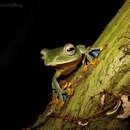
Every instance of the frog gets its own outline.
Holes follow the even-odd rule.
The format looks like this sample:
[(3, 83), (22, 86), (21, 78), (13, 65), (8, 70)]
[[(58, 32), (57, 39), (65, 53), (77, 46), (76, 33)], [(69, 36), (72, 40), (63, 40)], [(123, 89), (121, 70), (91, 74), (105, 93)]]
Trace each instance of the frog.
[[(46, 66), (50, 66), (55, 67), (55, 73), (52, 79), (52, 102), (53, 104), (57, 104), (60, 102), (62, 102), (63, 105), (68, 95), (70, 95), (71, 92), (72, 94), (71, 90), (68, 92), (66, 91), (67, 87), (64, 87), (64, 89), (62, 89), (58, 81), (58, 78), (62, 77), (60, 76), (65, 76), (71, 74), (78, 66), (81, 61), (84, 66), (84, 72), (87, 71), (88, 65), (92, 64), (95, 66), (96, 66), (98, 62), (97, 59), (98, 56), (101, 51), (104, 50), (104, 46), (99, 48), (92, 48), (90, 47), (86, 48), (86, 46), (82, 44), (76, 45), (75, 47), (72, 43), (68, 43), (64, 45), (64, 46), (53, 49), (50, 49), (44, 48), (40, 51), (41, 57), (41, 58), (44, 62), (45, 67)], [(71, 86), (71, 83), (68, 85)], [(70, 88), (69, 86), (68, 88)]]

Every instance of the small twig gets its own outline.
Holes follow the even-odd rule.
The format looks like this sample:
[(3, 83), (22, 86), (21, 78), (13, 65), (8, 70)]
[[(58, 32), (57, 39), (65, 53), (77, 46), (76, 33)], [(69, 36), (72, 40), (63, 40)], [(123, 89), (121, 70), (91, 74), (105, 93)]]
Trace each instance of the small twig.
[[(75, 118), (77, 119), (70, 117), (61, 116), (58, 114), (50, 115), (50, 117), (59, 118), (70, 121), (75, 121), (79, 120), (82, 121), (87, 120), (91, 118), (95, 117), (100, 114), (113, 107), (119, 100), (117, 97), (116, 100), (110, 105), (106, 107), (102, 110), (95, 113), (94, 114), (84, 118)], [(96, 95), (97, 95), (97, 94), (96, 93)]]

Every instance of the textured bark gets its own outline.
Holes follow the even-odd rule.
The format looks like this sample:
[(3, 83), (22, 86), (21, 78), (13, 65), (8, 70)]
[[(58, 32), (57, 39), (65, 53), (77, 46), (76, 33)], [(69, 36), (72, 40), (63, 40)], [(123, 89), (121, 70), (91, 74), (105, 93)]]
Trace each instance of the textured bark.
[[(130, 90), (130, 0), (127, 0), (117, 14), (107, 26), (98, 39), (94, 44), (93, 47), (99, 47), (107, 44), (107, 48), (99, 55), (98, 59), (99, 63), (96, 68), (92, 66), (89, 66), (88, 71), (84, 73), (82, 65), (73, 75), (66, 80), (74, 80), (73, 88), (74, 86), (74, 92), (72, 96), (68, 98), (63, 108), (60, 106), (50, 105), (48, 104), (45, 111), (39, 117), (35, 124), (29, 129), (44, 130), (81, 130), (79, 129), (96, 130), (94, 129), (102, 130), (106, 129), (107, 130), (126, 130), (130, 127), (129, 122), (129, 118), (125, 119), (126, 120), (117, 119), (117, 115), (123, 112), (121, 106), (116, 112), (111, 115), (106, 115), (106, 112), (112, 110), (115, 105), (116, 105), (116, 101), (120, 98), (120, 94), (128, 94), (129, 96)], [(105, 100), (102, 99), (105, 97)]]

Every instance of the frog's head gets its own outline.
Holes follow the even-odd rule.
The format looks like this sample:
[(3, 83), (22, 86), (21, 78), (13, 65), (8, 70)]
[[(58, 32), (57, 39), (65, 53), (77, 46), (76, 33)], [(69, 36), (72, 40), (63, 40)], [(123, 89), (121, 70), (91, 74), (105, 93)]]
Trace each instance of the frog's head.
[(79, 50), (78, 48), (74, 47), (74, 45), (70, 43), (66, 44), (64, 47), (60, 47), (55, 49), (48, 50), (50, 49), (42, 49), (41, 51), (42, 57), (41, 57), (43, 61), (44, 59), (44, 64), (48, 66), (55, 66), (67, 63), (70, 63), (79, 59), (83, 56), (82, 55)]

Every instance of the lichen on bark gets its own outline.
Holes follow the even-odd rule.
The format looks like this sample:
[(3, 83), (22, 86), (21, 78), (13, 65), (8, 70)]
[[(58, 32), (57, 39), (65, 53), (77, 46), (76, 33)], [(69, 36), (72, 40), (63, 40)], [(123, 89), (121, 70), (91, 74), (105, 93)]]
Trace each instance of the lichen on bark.
[[(122, 130), (126, 130), (129, 126), (129, 119), (121, 120), (122, 119), (117, 119), (117, 115), (122, 112), (121, 106), (114, 114), (110, 115), (104, 114), (109, 110), (113, 109), (113, 108), (116, 103), (115, 101), (120, 99), (120, 94), (130, 94), (130, 0), (127, 0), (117, 14), (107, 26), (100, 36), (94, 44), (93, 47), (99, 47), (103, 45), (107, 44), (107, 49), (102, 52), (98, 58), (99, 63), (95, 69), (92, 65), (89, 67), (87, 72), (83, 73), (83, 66), (80, 67), (72, 76), (67, 79), (70, 80), (74, 80), (74, 94), (70, 97), (68, 99), (63, 107), (52, 105), (48, 104), (44, 112), (39, 117), (34, 125), (27, 129), (46, 130), (78, 130), (82, 129), (95, 130), (93, 129), (102, 130), (117, 130), (121, 129)], [(101, 103), (101, 98), (104, 93), (105, 95), (104, 104)]]

